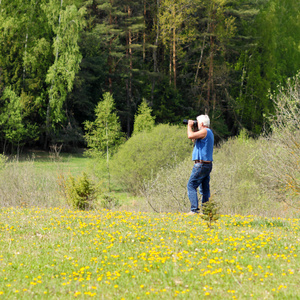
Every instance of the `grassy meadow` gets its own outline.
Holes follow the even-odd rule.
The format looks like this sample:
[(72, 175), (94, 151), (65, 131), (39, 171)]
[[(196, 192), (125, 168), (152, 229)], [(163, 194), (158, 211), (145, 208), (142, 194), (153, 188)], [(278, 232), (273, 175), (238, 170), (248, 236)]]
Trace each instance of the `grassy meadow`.
[(300, 275), (300, 219), (269, 218), (235, 215), (236, 216), (222, 215), (210, 230), (199, 215), (190, 216), (180, 213), (154, 213), (104, 210), (78, 211), (65, 208), (23, 208), (17, 207), (0, 209), (0, 299), (88, 299), (92, 297), (96, 299), (300, 299), (299, 285)]
[[(190, 157), (174, 166), (163, 167), (145, 187), (144, 193), (138, 194), (130, 193), (112, 176), (108, 200), (117, 199), (117, 206), (106, 209), (100, 197), (106, 195), (108, 179), (104, 164), (80, 154), (62, 154), (56, 158), (43, 151), (27, 154), (18, 161), (11, 159), (0, 163), (0, 299), (125, 299), (300, 299), (299, 285), (300, 281), (300, 220), (299, 210), (288, 204), (286, 200), (298, 200), (287, 196), (298, 189), (284, 189), (280, 195), (273, 179), (268, 177), (269, 171), (266, 167), (263, 150), (279, 149), (275, 143), (239, 137), (228, 141), (216, 150), (211, 184), (213, 198), (220, 206), (220, 219), (211, 227), (198, 215), (190, 216), (184, 213), (190, 209), (186, 193), (186, 184), (192, 165)], [(102, 189), (92, 206), (86, 211), (73, 209), (64, 197), (62, 181), (69, 176), (79, 176), (86, 171), (90, 180)], [(298, 184), (298, 169), (294, 169), (295, 181), (291, 184)]]

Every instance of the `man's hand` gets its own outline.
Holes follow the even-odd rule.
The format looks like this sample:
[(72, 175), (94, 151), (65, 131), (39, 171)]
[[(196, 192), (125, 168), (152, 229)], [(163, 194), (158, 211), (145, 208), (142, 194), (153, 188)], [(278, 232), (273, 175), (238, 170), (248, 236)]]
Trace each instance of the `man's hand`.
[(194, 125), (194, 121), (192, 120), (188, 120), (188, 127), (189, 125), (192, 129)]
[(200, 123), (200, 127), (199, 131), (194, 132), (193, 130), (193, 126), (194, 122), (193, 120), (188, 120), (187, 132), (188, 138), (193, 140), (196, 139), (202, 139), (206, 137), (207, 133), (206, 127), (204, 125), (203, 127), (203, 122), (201, 125)]

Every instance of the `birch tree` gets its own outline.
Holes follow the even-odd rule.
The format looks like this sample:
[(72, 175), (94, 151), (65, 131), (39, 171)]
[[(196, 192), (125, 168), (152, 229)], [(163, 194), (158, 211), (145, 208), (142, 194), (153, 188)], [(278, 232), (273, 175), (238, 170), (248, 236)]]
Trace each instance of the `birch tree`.
[(48, 18), (48, 21), (55, 35), (52, 45), (53, 48), (54, 62), (47, 72), (46, 81), (48, 87), (49, 100), (47, 105), (46, 122), (46, 143), (49, 136), (50, 132), (53, 127), (64, 119), (64, 113), (62, 108), (68, 93), (72, 91), (75, 76), (79, 69), (79, 65), (82, 58), (78, 44), (81, 30), (85, 27), (85, 8), (83, 7), (79, 9), (74, 5), (69, 5), (62, 0), (59, 3), (54, 0), (50, 0), (48, 4), (43, 6), (43, 8)]

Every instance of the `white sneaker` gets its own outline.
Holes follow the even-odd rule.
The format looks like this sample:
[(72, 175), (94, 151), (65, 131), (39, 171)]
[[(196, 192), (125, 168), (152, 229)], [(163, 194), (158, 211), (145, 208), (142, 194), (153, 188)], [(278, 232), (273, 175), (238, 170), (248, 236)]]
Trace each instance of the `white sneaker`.
[(188, 213), (185, 214), (187, 215), (194, 215), (198, 213), (191, 211)]

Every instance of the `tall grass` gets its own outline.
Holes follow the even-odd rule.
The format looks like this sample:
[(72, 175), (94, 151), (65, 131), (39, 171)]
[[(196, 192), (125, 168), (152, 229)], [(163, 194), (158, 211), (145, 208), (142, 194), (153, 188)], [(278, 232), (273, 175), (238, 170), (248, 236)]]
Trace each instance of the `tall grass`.
[(30, 162), (22, 164), (16, 161), (8, 163), (1, 171), (0, 178), (0, 200), (1, 206), (45, 206), (43, 207), (52, 206), (57, 206), (62, 204), (59, 199), (58, 194), (58, 188), (56, 174), (49, 172), (40, 172), (34, 167), (34, 163)]
[(267, 139), (268, 151), (263, 151), (264, 155), (265, 167), (264, 178), (269, 182), (273, 182), (273, 189), (278, 193), (274, 195), (278, 200), (283, 201), (300, 210), (300, 72), (296, 77), (288, 81), (287, 87), (280, 89), (279, 93), (273, 96), (273, 100), (276, 108), (276, 114), (271, 119), (272, 129), (272, 134), (267, 135)]
[(243, 135), (239, 137), (231, 139), (225, 143), (218, 149), (216, 150), (214, 168), (211, 181), (212, 193), (216, 199), (220, 204), (223, 213), (235, 214), (237, 213), (246, 214), (272, 215), (274, 212), (270, 211), (274, 204), (268, 192), (262, 184), (260, 175), (261, 163), (259, 144), (264, 141), (249, 139)]
[[(211, 174), (211, 194), (214, 199), (219, 205), (222, 214), (235, 214), (269, 216), (282, 216), (290, 214), (298, 214), (297, 210), (290, 209), (286, 205), (279, 202), (275, 195), (279, 193), (274, 188), (274, 181), (267, 181), (266, 172), (266, 162), (264, 158), (265, 151), (270, 151), (271, 144), (262, 138), (255, 140), (244, 135), (234, 138), (225, 142), (219, 147), (215, 149), (214, 157), (213, 170)], [(157, 211), (169, 211), (173, 212), (178, 211), (188, 211), (190, 207), (186, 187), (193, 165), (192, 159), (188, 159), (172, 168), (165, 168), (160, 171), (154, 180), (145, 183), (143, 192), (150, 209)]]
[(39, 158), (32, 157), (19, 160), (12, 159), (10, 160), (4, 159), (2, 155), (2, 159), (0, 165), (0, 205), (4, 207), (17, 206), (29, 207), (32, 206), (46, 207), (61, 206), (66, 206), (66, 201), (61, 197), (59, 181), (61, 176), (69, 174), (77, 175), (86, 168), (87, 158), (62, 156), (59, 161), (54, 161), (46, 156)]
[[(211, 176), (211, 192), (214, 199), (219, 205), (221, 214), (236, 214), (270, 216), (286, 216), (299, 215), (298, 211), (291, 208), (285, 203), (289, 199), (289, 195), (279, 195), (278, 184), (267, 176), (266, 159), (266, 152), (273, 152), (272, 147), (277, 145), (268, 140), (262, 138), (255, 140), (242, 134), (238, 137), (230, 139), (215, 149), (213, 170)], [(14, 161), (6, 162), (2, 160), (0, 168), (0, 206), (33, 206), (46, 207), (67, 206), (66, 200), (62, 196), (60, 182), (61, 177), (70, 175), (77, 176), (83, 171), (87, 172), (94, 182), (100, 185), (105, 185), (105, 176), (93, 169), (95, 165), (94, 160), (82, 157), (75, 158), (63, 158), (57, 162), (47, 160), (31, 159), (20, 162)], [(148, 210), (158, 212), (188, 212), (190, 204), (187, 195), (186, 185), (193, 165), (190, 157), (184, 161), (178, 164), (169, 165), (161, 169), (152, 180), (144, 182), (144, 188), (142, 192), (142, 197), (132, 196), (127, 193), (120, 194), (121, 190), (116, 186), (117, 193), (112, 192), (111, 196), (118, 201), (119, 205), (127, 210), (144, 211)], [(280, 202), (282, 198), (286, 201)]]

